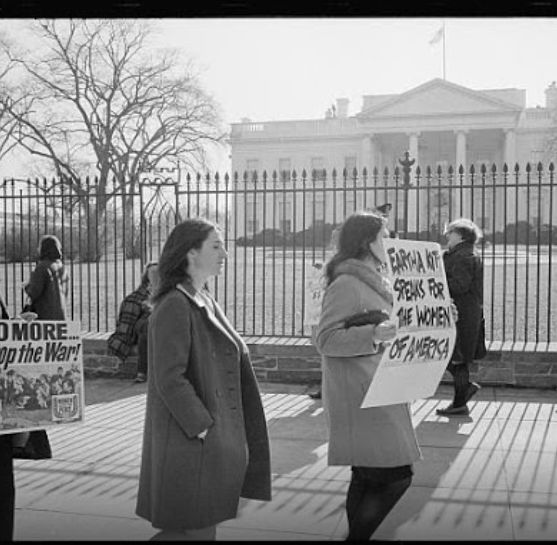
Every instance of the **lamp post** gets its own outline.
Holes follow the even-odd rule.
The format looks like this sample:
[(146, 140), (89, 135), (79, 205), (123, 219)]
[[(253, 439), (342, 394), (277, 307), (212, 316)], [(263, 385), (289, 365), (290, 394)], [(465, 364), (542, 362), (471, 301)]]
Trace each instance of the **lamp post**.
[(408, 150), (404, 154), (404, 159), (398, 159), (399, 162), (402, 167), (403, 175), (404, 204), (404, 232), (406, 236), (408, 232), (408, 192), (411, 186), (410, 175), (412, 165), (415, 163), (415, 159), (410, 159), (410, 154)]

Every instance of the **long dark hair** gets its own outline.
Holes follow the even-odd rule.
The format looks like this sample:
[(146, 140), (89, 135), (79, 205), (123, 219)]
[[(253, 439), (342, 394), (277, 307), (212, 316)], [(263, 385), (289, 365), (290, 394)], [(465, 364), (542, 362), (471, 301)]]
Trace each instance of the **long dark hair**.
[(155, 261), (149, 261), (144, 267), (141, 279), (140, 286), (141, 287), (145, 287), (149, 286), (150, 282), (149, 277), (149, 270), (151, 267), (155, 267), (159, 264)]
[(40, 239), (39, 246), (39, 260), (48, 260), (55, 261), (62, 258), (62, 247), (60, 242), (58, 238), (54, 235), (45, 235)]
[(188, 263), (187, 253), (192, 249), (199, 249), (212, 231), (217, 229), (216, 225), (204, 218), (191, 218), (184, 221), (175, 226), (165, 243), (159, 260), (158, 269), (159, 282), (152, 298), (152, 303), (156, 303), (161, 297), (170, 291), (178, 284), (189, 278), (187, 271)]
[(375, 241), (378, 235), (384, 227), (386, 219), (379, 214), (371, 212), (357, 212), (348, 217), (342, 225), (338, 234), (337, 243), (337, 250), (335, 254), (328, 263), (326, 267), (327, 286), (331, 283), (335, 276), (335, 269), (340, 263), (350, 258), (363, 260), (373, 255), (370, 250), (369, 244)]

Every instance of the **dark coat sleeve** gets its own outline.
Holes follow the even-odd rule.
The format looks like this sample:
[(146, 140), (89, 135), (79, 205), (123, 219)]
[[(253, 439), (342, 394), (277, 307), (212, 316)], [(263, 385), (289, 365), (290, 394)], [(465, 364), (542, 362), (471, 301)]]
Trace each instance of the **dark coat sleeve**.
[(463, 256), (451, 267), (447, 275), (447, 282), (451, 296), (458, 296), (470, 292), (472, 288), (474, 279), (475, 261), (475, 256)]
[(151, 346), (149, 353), (153, 360), (149, 370), (153, 372), (154, 384), (167, 408), (189, 438), (193, 438), (203, 431), (211, 427), (214, 422), (212, 417), (187, 377), (190, 356), (191, 342), (191, 309), (186, 301), (173, 297), (169, 297), (161, 303), (149, 325), (149, 342)]
[(31, 274), (29, 282), (24, 289), (33, 302), (40, 297), (43, 292), (48, 281), (48, 274), (46, 268), (40, 264), (38, 264)]
[(4, 319), (10, 319), (9, 314), (7, 310), (7, 308), (2, 297), (0, 295), (0, 308), (1, 318)]

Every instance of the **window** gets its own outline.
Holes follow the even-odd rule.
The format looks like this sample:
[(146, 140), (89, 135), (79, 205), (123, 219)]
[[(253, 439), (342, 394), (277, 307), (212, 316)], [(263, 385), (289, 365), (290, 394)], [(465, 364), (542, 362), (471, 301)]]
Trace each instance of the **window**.
[(259, 174), (259, 160), (257, 159), (248, 159), (246, 162), (246, 170), (248, 174), (248, 179), (250, 179), (251, 180), (255, 172), (258, 176)]
[(346, 156), (344, 159), (344, 167), (346, 170), (347, 175), (347, 179), (352, 179), (354, 171), (357, 167), (357, 160), (356, 156)]
[(256, 196), (252, 194), (248, 194), (246, 204), (246, 211), (247, 229), (248, 233), (252, 234), (256, 233), (259, 229), (259, 222), (257, 218), (257, 209)]
[(291, 202), (283, 200), (278, 202), (278, 213), (279, 227), (282, 232), (286, 234), (291, 232), (292, 228), (292, 207)]
[(324, 211), (325, 198), (324, 194), (314, 194), (315, 204), (315, 208), (314, 223), (320, 223), (324, 222), (324, 215), (325, 209)]
[(312, 180), (315, 171), (315, 181), (325, 181), (326, 177), (325, 161), (323, 157), (311, 157), (311, 171), (310, 175)]
[(279, 180), (284, 183), (290, 182), (291, 178), (291, 158), (279, 158)]

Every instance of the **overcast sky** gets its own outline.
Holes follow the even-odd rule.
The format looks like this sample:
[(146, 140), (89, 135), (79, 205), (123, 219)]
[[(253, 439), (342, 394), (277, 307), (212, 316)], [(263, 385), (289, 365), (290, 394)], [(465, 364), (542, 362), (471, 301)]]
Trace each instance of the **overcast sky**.
[[(429, 42), (445, 21), (446, 39), (446, 80), (474, 89), (513, 88), (526, 89), (527, 106), (545, 105), (544, 91), (553, 80), (557, 80), (557, 18), (339, 18), (155, 19), (155, 46), (180, 48), (198, 67), (203, 85), (219, 101), (226, 123), (238, 122), (245, 117), (258, 121), (321, 118), (337, 97), (350, 98), (349, 116), (361, 110), (362, 95), (402, 93), (443, 74), (442, 40), (432, 46)], [(227, 167), (225, 154), (220, 154), (216, 167), (220, 170)], [(14, 29), (16, 21), (3, 21)]]
[[(228, 122), (236, 122), (246, 116), (256, 121), (319, 118), (337, 97), (350, 98), (350, 116), (361, 109), (362, 94), (400, 93), (442, 75), (442, 42), (433, 45), (429, 43), (444, 20), (439, 18), (325, 18), (303, 19), (274, 18), (270, 19), (176, 19), (160, 20), (160, 42), (183, 50), (197, 61), (198, 66), (204, 70), (203, 81), (221, 104)], [(545, 105), (544, 89), (557, 77), (557, 18), (446, 18), (446, 80), (475, 89), (510, 88), (527, 89), (527, 106)]]

